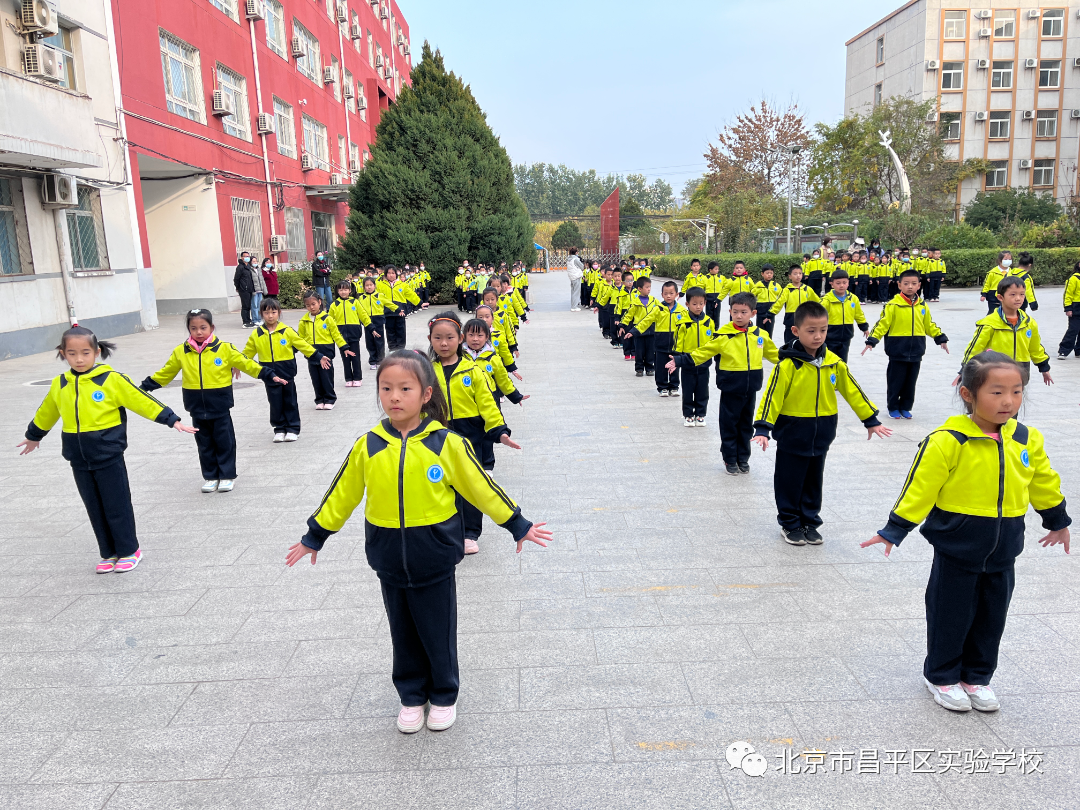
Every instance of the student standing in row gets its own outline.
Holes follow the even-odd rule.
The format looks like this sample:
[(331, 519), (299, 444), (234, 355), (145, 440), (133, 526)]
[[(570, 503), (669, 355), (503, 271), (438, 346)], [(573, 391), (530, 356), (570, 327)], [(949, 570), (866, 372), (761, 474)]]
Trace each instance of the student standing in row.
[(1058, 347), (1058, 359), (1066, 360), (1071, 352), (1080, 358), (1080, 261), (1074, 265), (1072, 274), (1067, 279), (1063, 296), (1063, 304), (1068, 323), (1067, 330)]
[[(1031, 316), (1022, 309), (1026, 294), (1023, 279), (1010, 275), (1000, 281), (995, 296), (1000, 305), (995, 312), (979, 320), (975, 332), (964, 353), (962, 367), (975, 356), (985, 351), (998, 351), (1010, 357), (1025, 371), (1025, 386), (1032, 361), (1036, 363), (1045, 383), (1050, 386), (1053, 382), (1050, 372), (1049, 355), (1042, 346), (1037, 323)], [(962, 371), (953, 382), (954, 386), (961, 381)]]
[(830, 290), (821, 301), (829, 315), (829, 329), (826, 346), (846, 363), (848, 359), (849, 346), (857, 324), (864, 336), (869, 329), (858, 297), (849, 291), (850, 278), (847, 271), (840, 269), (832, 273), (829, 280)]
[(997, 266), (987, 273), (981, 293), (980, 300), (986, 302), (989, 314), (993, 313), (998, 305), (996, 294), (997, 285), (1009, 272), (1012, 265), (1012, 255), (1010, 251), (1000, 251)]
[[(688, 318), (677, 330), (674, 349), (675, 355), (666, 359), (664, 363), (670, 373), (674, 357), (690, 355), (696, 350), (711, 342), (715, 334), (716, 326), (705, 314), (706, 296), (703, 288), (695, 287), (688, 290), (685, 295)], [(682, 411), (685, 427), (704, 427), (709, 399), (709, 363), (698, 365), (690, 363), (682, 366)]]
[(361, 387), (363, 376), (360, 354), (360, 342), (364, 329), (372, 330), (372, 320), (365, 309), (354, 295), (355, 286), (347, 280), (339, 283), (337, 287), (338, 297), (330, 308), (329, 313), (330, 318), (336, 325), (345, 343), (342, 353), (342, 361), (346, 387)]
[(774, 280), (774, 268), (772, 264), (767, 263), (762, 266), (761, 273), (762, 279), (754, 285), (753, 291), (757, 299), (756, 314), (756, 325), (763, 330), (772, 338), (775, 322), (775, 318), (771, 310), (772, 305), (778, 300), (783, 293), (783, 286)]

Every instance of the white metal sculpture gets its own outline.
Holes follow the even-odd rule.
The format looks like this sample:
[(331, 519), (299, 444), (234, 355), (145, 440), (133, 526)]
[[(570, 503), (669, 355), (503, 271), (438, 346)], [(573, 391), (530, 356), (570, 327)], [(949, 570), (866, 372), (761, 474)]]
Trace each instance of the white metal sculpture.
[(908, 177), (899, 157), (892, 147), (891, 135), (891, 131), (887, 130), (883, 132), (879, 130), (879, 135), (882, 137), (880, 142), (888, 151), (900, 181), (900, 195), (899, 206), (901, 211), (906, 214), (911, 214), (911, 192)]

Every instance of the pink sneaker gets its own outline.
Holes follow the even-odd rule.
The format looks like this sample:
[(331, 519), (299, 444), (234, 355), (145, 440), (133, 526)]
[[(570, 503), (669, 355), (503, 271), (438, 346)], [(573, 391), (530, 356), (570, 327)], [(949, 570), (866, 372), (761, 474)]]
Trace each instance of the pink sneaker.
[(424, 725), (424, 706), (410, 707), (402, 706), (397, 719), (397, 727), (400, 732), (408, 734), (416, 733), (422, 729)]
[(325, 406), (321, 403), (316, 403), (315, 405), (315, 409), (318, 410), (323, 410)]
[(478, 553), (479, 549), (477, 541), (471, 538), (464, 538), (464, 553), (467, 555)]
[(114, 571), (118, 557), (104, 558), (96, 565), (96, 573), (103, 574)]
[(135, 554), (127, 557), (118, 558), (114, 570), (119, 573), (128, 572), (134, 569), (140, 563), (142, 556), (141, 549), (138, 549)]
[(428, 729), (434, 731), (441, 731), (450, 728), (454, 723), (456, 719), (456, 705), (445, 707), (431, 705), (428, 715), (427, 722)]

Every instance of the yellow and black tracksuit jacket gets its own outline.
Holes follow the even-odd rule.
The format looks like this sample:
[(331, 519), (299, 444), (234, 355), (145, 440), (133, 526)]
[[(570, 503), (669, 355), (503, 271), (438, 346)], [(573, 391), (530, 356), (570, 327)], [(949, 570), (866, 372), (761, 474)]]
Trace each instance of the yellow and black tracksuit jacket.
[(729, 299), (736, 294), (746, 292), (751, 293), (755, 293), (756, 282), (748, 274), (740, 276), (732, 276), (727, 281), (724, 292), (725, 297)]
[(295, 330), (279, 322), (272, 330), (264, 326), (258, 326), (251, 333), (243, 351), (246, 357), (256, 359), (261, 365), (271, 367), (277, 376), (291, 380), (296, 374), (295, 353), (299, 352), (310, 360), (321, 360), (323, 355), (299, 336)]
[(334, 318), (328, 313), (323, 310), (313, 316), (306, 312), (299, 322), (297, 330), (300, 339), (313, 346), (319, 354), (332, 358), (335, 356), (335, 345), (343, 350), (347, 347), (347, 342), (342, 335)]
[(392, 284), (384, 279), (380, 279), (377, 284), (376, 291), (386, 307), (389, 309), (389, 302), (395, 305), (395, 311), (402, 305), (408, 303), (418, 307), (421, 303), (414, 290), (399, 279)]
[(1021, 268), (1011, 268), (1009, 272), (1005, 276), (1013, 276), (1022, 280), (1024, 284), (1025, 294), (1025, 299), (1028, 306), (1032, 311), (1038, 311), (1038, 305), (1035, 294), (1035, 287), (1033, 278), (1029, 270)]
[(1080, 272), (1073, 274), (1067, 279), (1063, 296), (1063, 305), (1065, 310), (1075, 312), (1080, 309)]
[(523, 397), (512, 381), (502, 360), (495, 348), (489, 345), (472, 356), (472, 351), (467, 350), (474, 361), (484, 372), (493, 391), (497, 391), (508, 398), (514, 405), (522, 401)]
[(866, 341), (866, 345), (873, 347), (884, 337), (886, 354), (891, 358), (907, 362), (919, 362), (925, 353), (927, 336), (932, 337), (937, 345), (948, 343), (948, 338), (933, 321), (926, 303), (921, 298), (909, 299), (898, 293), (893, 299), (887, 302), (878, 321)]
[(936, 260), (927, 258), (923, 259), (924, 265), (923, 273), (930, 278), (943, 278), (947, 272), (944, 260)]
[(868, 261), (851, 262), (852, 269), (849, 270), (849, 275), (855, 278), (861, 279), (866, 278), (870, 278), (873, 265)]
[(768, 282), (760, 281), (755, 284), (753, 291), (757, 298), (759, 304), (773, 304), (784, 294), (784, 286), (774, 280)]
[(937, 552), (954, 561), (961, 568), (975, 572), (1006, 571), (1023, 549), (1026, 514), (1030, 505), (1041, 515), (1043, 526), (1051, 532), (1071, 525), (1058, 475), (1049, 464), (1041, 432), (1011, 419), (1001, 427), (999, 441), (987, 435), (966, 415), (953, 416), (921, 442), (901, 492), (880, 535), (897, 546), (921, 522), (921, 532)]
[[(636, 336), (653, 332), (657, 337), (657, 350), (669, 350), (673, 348), (676, 332), (683, 323), (690, 320), (690, 312), (683, 304), (676, 302), (670, 306), (658, 301), (655, 306), (650, 306), (645, 313), (631, 328), (631, 332)], [(650, 299), (650, 304), (654, 303), (656, 299)], [(636, 303), (641, 303), (639, 298)]]
[(779, 360), (777, 347), (765, 331), (751, 324), (745, 329), (740, 329), (730, 322), (717, 329), (709, 342), (676, 358), (676, 366), (687, 367), (704, 364), (714, 357), (719, 357), (715, 386), (724, 393), (751, 393), (761, 389), (763, 378), (762, 357), (775, 364)]
[(779, 314), (780, 310), (785, 310), (785, 316), (789, 315), (793, 316), (798, 306), (807, 301), (820, 302), (820, 297), (803, 282), (797, 287), (791, 284), (785, 286), (780, 296), (773, 304), (770, 309), (771, 314)]
[(483, 470), (470, 443), (435, 420), (426, 417), (404, 440), (387, 418), (357, 440), (315, 512), (307, 521), (308, 530), (301, 542), (318, 551), (331, 535), (341, 530), (365, 496), (365, 550), (368, 562), (382, 581), (397, 587), (423, 587), (449, 578), (464, 555), (462, 518), (456, 506), (457, 494), (511, 533), (516, 541), (524, 538), (533, 525), (497, 483)]
[(435, 360), (435, 372), (448, 406), (449, 428), (471, 440), (474, 450), (485, 439), (496, 443), (502, 435), (510, 435), (511, 431), (506, 425), (501, 412), (496, 404), (483, 368), (469, 357), (462, 357), (455, 365), (447, 366)]
[(840, 343), (853, 339), (856, 323), (862, 332), (868, 332), (868, 327), (859, 298), (849, 291), (842, 300), (836, 295), (835, 291), (831, 290), (821, 298), (821, 302), (828, 312), (828, 328), (827, 341)]
[(506, 370), (511, 372), (518, 370), (510, 347), (510, 344), (497, 324), (493, 324), (491, 331), (491, 344)]
[(711, 300), (716, 300), (722, 297), (727, 285), (727, 279), (717, 270), (716, 274), (709, 272), (704, 275), (704, 288), (707, 298)]
[(616, 287), (613, 292), (611, 302), (613, 307), (612, 314), (615, 319), (621, 323), (623, 316), (630, 306), (632, 294), (631, 290), (625, 287)]
[(686, 276), (683, 282), (680, 292), (680, 297), (685, 295), (690, 289), (699, 288), (707, 292), (706, 287), (706, 274), (700, 273), (691, 273)]
[(1010, 271), (999, 266), (994, 266), (987, 274), (981, 291), (982, 295), (992, 294), (996, 298), (998, 284)]
[(501, 313), (505, 316), (506, 322), (515, 334), (520, 324), (520, 318), (524, 313), (524, 307), (519, 305), (514, 290), (500, 295), (498, 300)]
[(77, 470), (91, 470), (103, 468), (115, 463), (127, 448), (126, 422), (128, 409), (149, 420), (171, 427), (180, 419), (170, 408), (139, 388), (125, 375), (104, 364), (98, 364), (82, 374), (70, 370), (53, 379), (48, 393), (25, 432), (26, 440), (41, 442), (58, 421), (62, 420), (62, 455)]
[(827, 278), (831, 270), (831, 264), (827, 258), (822, 258), (812, 259), (803, 263), (803, 269), (807, 279)]
[(674, 351), (680, 354), (688, 354), (711, 342), (715, 335), (716, 327), (711, 318), (703, 314), (696, 316), (690, 313), (688, 318), (681, 323), (676, 333)]
[(157, 372), (145, 378), (140, 385), (141, 390), (151, 392), (168, 385), (178, 373), (182, 373), (182, 394), (185, 409), (194, 417), (200, 419), (212, 419), (224, 416), (234, 406), (232, 369), (235, 368), (255, 378), (266, 380), (274, 377), (273, 370), (261, 366), (241, 353), (232, 343), (222, 341), (216, 337), (200, 352), (196, 352), (186, 341), (174, 349), (165, 365)]
[(612, 288), (610, 283), (601, 278), (593, 287), (591, 294), (593, 304), (599, 308), (605, 307), (610, 299)]
[(348, 299), (337, 298), (329, 307), (329, 314), (344, 339), (357, 341), (362, 335), (362, 327), (370, 327), (372, 323), (371, 317), (363, 305), (355, 296)]
[(795, 342), (779, 350), (779, 362), (773, 368), (758, 406), (755, 421), (756, 435), (768, 437), (771, 430), (782, 451), (803, 456), (819, 456), (826, 454), (835, 436), (838, 422), (837, 391), (868, 429), (881, 424), (877, 417), (878, 410), (850, 373), (848, 366), (823, 344), (812, 358), (799, 342)]
[(355, 297), (358, 308), (362, 310), (371, 320), (384, 316), (387, 311), (392, 312), (397, 312), (398, 306), (390, 301), (382, 299), (377, 291), (371, 294), (361, 293)]
[(650, 296), (643, 296), (635, 292), (630, 295), (629, 304), (621, 320), (624, 326), (630, 327), (629, 331), (636, 335), (648, 335), (653, 334), (655, 330), (650, 320), (648, 326), (638, 329), (638, 325), (650, 319), (653, 312), (661, 306), (657, 299)]
[(996, 311), (978, 321), (975, 332), (963, 355), (962, 365), (978, 354), (987, 350), (1001, 352), (1012, 357), (1020, 364), (1035, 363), (1039, 371), (1044, 373), (1050, 370), (1049, 356), (1042, 345), (1037, 324), (1033, 318), (1023, 311), (1018, 311), (1016, 325), (1010, 324), (1004, 315), (1002, 310), (1000, 306)]

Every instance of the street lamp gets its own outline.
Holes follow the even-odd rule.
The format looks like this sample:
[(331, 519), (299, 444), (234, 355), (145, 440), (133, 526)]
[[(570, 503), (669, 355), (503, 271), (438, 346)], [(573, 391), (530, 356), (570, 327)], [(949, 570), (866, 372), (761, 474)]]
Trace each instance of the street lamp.
[(792, 197), (793, 190), (791, 173), (795, 155), (801, 151), (802, 147), (799, 145), (788, 145), (781, 147), (781, 150), (788, 153), (789, 157), (787, 163), (787, 181), (788, 185), (787, 202), (787, 232), (788, 254), (792, 254), (793, 250), (793, 235), (791, 229)]

